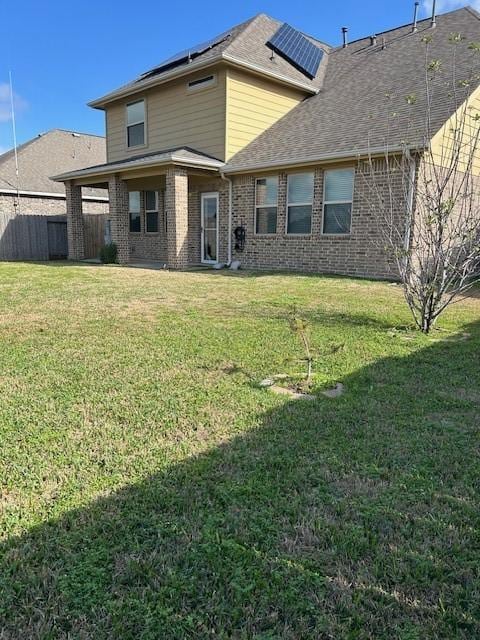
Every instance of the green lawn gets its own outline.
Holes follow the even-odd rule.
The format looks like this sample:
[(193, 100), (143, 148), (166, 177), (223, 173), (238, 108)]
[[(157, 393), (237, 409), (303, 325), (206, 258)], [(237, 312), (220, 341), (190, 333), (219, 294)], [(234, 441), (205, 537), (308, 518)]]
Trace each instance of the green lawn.
[[(453, 306), (440, 323), (443, 330), (428, 338), (413, 331), (399, 286), (360, 280), (292, 275), (162, 272), (114, 267), (1, 263), (0, 268), (0, 481), (0, 639), (281, 639), (471, 639), (480, 637), (479, 452), (480, 380), (480, 296)], [(342, 398), (292, 401), (259, 388), (257, 382), (271, 374), (298, 371), (301, 352), (287, 322), (293, 304), (310, 321), (314, 348), (325, 353), (334, 345), (344, 345), (318, 362), (316, 372), (325, 383), (344, 382), (346, 391)]]

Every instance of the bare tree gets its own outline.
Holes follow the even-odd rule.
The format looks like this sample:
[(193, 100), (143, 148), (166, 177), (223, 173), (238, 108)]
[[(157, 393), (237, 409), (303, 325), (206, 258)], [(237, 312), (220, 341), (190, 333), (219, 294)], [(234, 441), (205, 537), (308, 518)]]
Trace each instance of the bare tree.
[[(451, 52), (446, 73), (441, 59), (431, 59), (430, 47), (433, 37), (422, 38), (425, 48), (425, 74), (421, 97), (413, 93), (402, 97), (408, 115), (402, 121), (405, 134), (399, 149), (390, 145), (382, 159), (370, 153), (367, 160), (360, 161), (358, 174), (363, 180), (369, 209), (378, 227), (378, 236), (403, 285), (405, 297), (418, 328), (427, 334), (447, 306), (461, 297), (480, 277), (480, 96), (474, 92), (479, 83), (478, 64), (479, 43), (466, 44), (458, 33), (450, 36)], [(473, 63), (465, 77), (458, 77), (458, 48), (466, 49)], [(447, 124), (438, 129), (438, 103), (447, 101), (452, 115)], [(389, 109), (387, 130), (398, 129), (397, 115)], [(422, 123), (419, 131), (418, 109), (422, 109)]]

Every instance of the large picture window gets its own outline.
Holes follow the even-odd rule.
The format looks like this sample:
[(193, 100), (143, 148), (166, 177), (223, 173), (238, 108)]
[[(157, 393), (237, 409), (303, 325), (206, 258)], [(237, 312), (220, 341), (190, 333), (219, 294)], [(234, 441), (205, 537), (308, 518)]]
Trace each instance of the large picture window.
[(127, 105), (126, 109), (127, 115), (127, 147), (135, 147), (145, 145), (145, 100), (140, 100)]
[(139, 191), (130, 191), (129, 194), (129, 228), (130, 232), (141, 232), (141, 195)]
[(323, 234), (349, 234), (351, 230), (351, 221), (354, 183), (354, 168), (342, 169), (325, 171), (324, 180), (323, 228)]
[(255, 201), (255, 230), (256, 234), (275, 234), (277, 229), (277, 217), (278, 179), (277, 175), (272, 177), (260, 178), (256, 178)]
[(157, 233), (159, 229), (158, 228), (159, 207), (158, 206), (158, 192), (154, 191), (145, 191), (145, 229), (146, 233)]
[(310, 234), (313, 202), (314, 182), (314, 176), (313, 172), (292, 174), (288, 175), (287, 198), (287, 223), (286, 228), (287, 234)]

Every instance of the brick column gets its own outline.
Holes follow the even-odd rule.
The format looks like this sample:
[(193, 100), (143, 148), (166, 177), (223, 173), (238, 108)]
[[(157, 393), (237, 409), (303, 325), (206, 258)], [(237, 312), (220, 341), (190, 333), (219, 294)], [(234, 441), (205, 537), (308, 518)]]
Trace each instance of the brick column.
[(85, 256), (84, 237), (84, 223), (82, 203), (82, 190), (81, 186), (74, 185), (71, 181), (65, 182), (66, 200), (67, 222), (68, 252), (68, 258), (71, 260), (83, 260)]
[(117, 263), (124, 264), (128, 263), (130, 258), (129, 241), (129, 207), (128, 188), (126, 182), (114, 175), (109, 178), (108, 188), (109, 192), (109, 213), (111, 224), (112, 242), (116, 244), (117, 248)]
[(165, 202), (165, 211), (167, 218), (167, 264), (170, 269), (183, 269), (187, 267), (189, 263), (188, 240), (188, 174), (186, 169), (173, 166), (167, 168), (166, 179)]

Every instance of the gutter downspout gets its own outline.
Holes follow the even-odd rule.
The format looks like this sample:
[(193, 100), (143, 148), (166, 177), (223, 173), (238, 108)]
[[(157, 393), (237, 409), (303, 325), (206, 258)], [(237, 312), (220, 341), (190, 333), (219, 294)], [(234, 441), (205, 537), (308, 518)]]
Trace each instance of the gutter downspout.
[(225, 176), (224, 172), (220, 170), (220, 175), (223, 181), (227, 181), (229, 185), (228, 224), (228, 245), (227, 262), (227, 266), (230, 266), (232, 259), (232, 220), (233, 198), (233, 183), (231, 178)]

